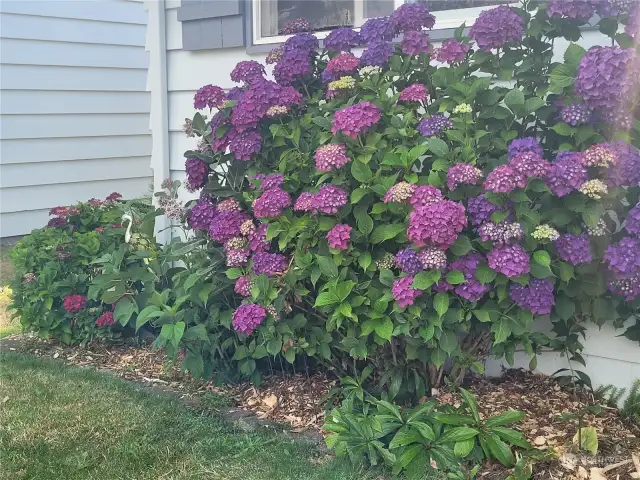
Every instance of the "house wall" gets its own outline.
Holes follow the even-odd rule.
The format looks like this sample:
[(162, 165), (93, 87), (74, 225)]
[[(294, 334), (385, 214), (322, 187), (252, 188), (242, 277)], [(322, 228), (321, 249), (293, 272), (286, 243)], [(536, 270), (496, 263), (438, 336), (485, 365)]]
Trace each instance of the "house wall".
[(71, 204), (94, 197), (103, 198), (115, 190), (129, 198), (148, 193), (150, 184), (151, 133), (149, 126), (150, 94), (146, 91), (148, 56), (145, 47), (147, 13), (142, 2), (122, 0), (3, 0), (0, 4), (0, 237), (19, 236), (45, 224), (51, 207)]
[[(237, 62), (251, 59), (263, 62), (265, 54), (247, 54), (245, 47), (225, 49), (193, 51), (182, 51), (182, 39), (181, 24), (177, 19), (177, 9), (180, 5), (180, 0), (167, 0), (164, 15), (166, 47), (168, 123), (168, 131), (164, 133), (168, 140), (168, 158), (158, 158), (154, 149), (154, 162), (165, 163), (170, 171), (171, 179), (184, 179), (184, 151), (195, 148), (196, 139), (186, 137), (181, 129), (185, 119), (194, 116), (193, 95), (198, 88), (207, 84), (218, 85), (226, 89), (235, 86), (228, 76)], [(586, 335), (585, 348), (586, 368), (579, 365), (572, 366), (589, 374), (595, 385), (612, 383), (620, 387), (629, 387), (635, 378), (640, 378), (640, 350), (637, 344), (623, 337), (616, 337), (621, 333), (605, 326), (601, 331), (596, 325), (588, 325)], [(546, 374), (553, 374), (556, 370), (569, 366), (566, 358), (554, 353), (544, 353), (539, 356), (537, 370)], [(587, 49), (594, 45), (607, 44), (608, 40), (596, 31), (585, 31), (579, 43)], [(489, 360), (486, 365), (487, 375), (499, 375), (505, 364), (501, 361)], [(569, 42), (556, 40), (556, 55), (561, 59)], [(529, 358), (524, 354), (516, 354), (516, 366), (528, 368)], [(541, 329), (548, 329), (548, 325), (542, 322)]]

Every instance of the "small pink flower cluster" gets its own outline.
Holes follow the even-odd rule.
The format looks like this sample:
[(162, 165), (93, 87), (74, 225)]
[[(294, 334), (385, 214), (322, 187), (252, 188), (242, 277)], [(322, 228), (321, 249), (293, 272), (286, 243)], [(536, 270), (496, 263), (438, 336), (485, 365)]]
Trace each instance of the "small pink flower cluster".
[(367, 130), (374, 125), (378, 123), (381, 117), (381, 111), (379, 107), (372, 103), (367, 101), (362, 102), (342, 108), (335, 113), (334, 119), (331, 130), (334, 135), (340, 132), (347, 136), (355, 139), (361, 133)]
[(85, 308), (87, 302), (87, 298), (81, 295), (69, 295), (63, 300), (63, 305), (66, 311), (70, 313), (76, 313)]
[(101, 327), (108, 327), (114, 325), (116, 322), (114, 317), (113, 312), (105, 312), (99, 316), (95, 322), (96, 326)]
[(346, 153), (346, 148), (344, 145), (336, 144), (328, 144), (318, 148), (315, 152), (314, 157), (315, 157), (316, 169), (319, 171), (331, 171), (339, 168), (350, 161), (350, 159)]
[(338, 224), (331, 229), (327, 234), (327, 239), (330, 247), (336, 249), (343, 250), (348, 247), (348, 243), (350, 239), (350, 235), (352, 228), (351, 226), (344, 224)]

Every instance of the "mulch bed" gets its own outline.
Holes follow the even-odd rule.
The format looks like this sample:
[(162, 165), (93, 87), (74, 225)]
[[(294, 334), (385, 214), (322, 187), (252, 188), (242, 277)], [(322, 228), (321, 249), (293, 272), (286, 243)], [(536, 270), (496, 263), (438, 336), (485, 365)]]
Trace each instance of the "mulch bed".
[[(597, 456), (575, 455), (571, 441), (577, 430), (577, 421), (559, 420), (558, 415), (575, 412), (597, 402), (589, 392), (562, 387), (551, 377), (520, 370), (506, 370), (501, 378), (474, 377), (467, 388), (476, 395), (481, 415), (483, 419), (511, 409), (524, 411), (527, 415), (518, 427), (536, 448), (553, 454), (548, 461), (537, 463), (534, 468), (534, 479), (613, 480), (640, 479), (640, 427), (626, 423), (619, 416), (616, 408), (604, 407), (599, 415), (588, 414), (584, 418), (584, 425), (595, 427), (598, 433), (599, 447)], [(208, 391), (232, 398), (238, 411), (250, 411), (259, 419), (287, 424), (293, 432), (319, 432), (324, 421), (324, 407), (320, 402), (337, 383), (336, 379), (323, 374), (274, 375), (266, 378), (260, 386), (245, 384), (219, 387), (210, 382), (193, 382), (160, 352), (148, 346), (92, 346), (86, 349), (58, 345), (32, 338), (21, 336), (2, 340), (2, 351), (9, 349), (45, 357), (56, 358), (73, 365), (89, 367), (108, 372), (124, 379), (142, 382), (174, 393), (191, 404)], [(494, 463), (481, 470), (478, 477), (487, 480), (505, 479), (509, 472)], [(435, 395), (440, 401), (455, 404), (461, 400), (455, 393), (443, 391)]]

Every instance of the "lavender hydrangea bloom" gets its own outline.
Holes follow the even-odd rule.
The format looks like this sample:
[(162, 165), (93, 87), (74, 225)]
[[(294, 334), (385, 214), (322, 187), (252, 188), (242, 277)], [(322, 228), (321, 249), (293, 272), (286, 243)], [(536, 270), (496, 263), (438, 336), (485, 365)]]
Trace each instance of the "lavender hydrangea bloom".
[(391, 41), (395, 35), (395, 22), (389, 17), (375, 17), (367, 20), (360, 29), (360, 35), (362, 43), (367, 44), (376, 41)]
[(605, 262), (608, 264), (609, 270), (615, 274), (617, 278), (625, 278), (640, 273), (640, 239), (631, 237), (626, 237), (609, 246), (606, 251), (604, 257)]
[(427, 6), (422, 3), (404, 3), (391, 14), (391, 20), (395, 25), (395, 29), (396, 33), (422, 30), (422, 28), (432, 29), (435, 23), (435, 18), (428, 10)]
[(334, 135), (341, 131), (345, 135), (355, 139), (360, 133), (365, 131), (377, 123), (381, 117), (381, 112), (379, 107), (372, 103), (367, 101), (363, 101), (356, 104), (342, 108), (335, 113), (331, 131)]
[(541, 157), (543, 156), (543, 149), (539, 142), (536, 138), (532, 137), (523, 137), (511, 141), (508, 146), (508, 153), (509, 159), (519, 154), (523, 153), (528, 152), (532, 153)]
[(579, 188), (588, 180), (588, 171), (582, 164), (582, 157), (574, 152), (569, 152), (571, 155), (558, 156), (554, 162), (550, 166), (546, 181), (547, 184), (552, 193), (560, 197), (564, 196)]
[(470, 49), (470, 46), (454, 39), (449, 39), (442, 43), (441, 47), (436, 50), (435, 56), (438, 61), (449, 64), (461, 62), (465, 59), (466, 55)]
[(516, 277), (524, 274), (530, 272), (529, 255), (519, 244), (500, 246), (496, 247), (488, 253), (487, 257), (490, 268), (510, 278)]
[(564, 260), (574, 265), (589, 263), (593, 260), (589, 238), (586, 233), (583, 233), (578, 236), (571, 234), (564, 234), (555, 240), (554, 244), (559, 257)]
[(403, 249), (398, 252), (395, 256), (394, 260), (395, 264), (402, 272), (410, 274), (415, 274), (423, 270), (423, 264), (419, 257), (418, 253), (414, 250), (410, 249)]
[(560, 114), (561, 119), (565, 122), (570, 125), (575, 126), (588, 123), (591, 119), (592, 115), (592, 111), (586, 105), (582, 104), (571, 104), (563, 108)]
[(639, 203), (629, 211), (626, 218), (626, 222), (625, 229), (631, 234), (637, 237), (640, 237), (640, 203)]
[(528, 285), (522, 285), (515, 283), (511, 284), (509, 293), (511, 298), (521, 309), (529, 311), (537, 315), (546, 315), (551, 313), (552, 308), (555, 303), (554, 286), (550, 280), (544, 279), (531, 278)]
[(362, 42), (362, 40), (359, 33), (348, 27), (338, 28), (331, 31), (324, 40), (324, 48), (330, 51), (339, 51), (350, 52), (352, 48), (359, 46)]
[(255, 128), (260, 120), (265, 116), (270, 107), (275, 106), (281, 106), (290, 107), (302, 103), (302, 95), (293, 88), (289, 86), (281, 86), (274, 82), (265, 80), (261, 80), (251, 84), (233, 110), (231, 117), (231, 122), (237, 131), (241, 131)]
[(627, 23), (624, 28), (625, 33), (635, 40), (637, 40), (640, 33), (640, 6), (636, 6), (629, 10), (629, 17)]
[(633, 95), (638, 84), (638, 63), (635, 51), (631, 49), (624, 49), (617, 47), (602, 47), (598, 46), (590, 49), (580, 61), (574, 87), (577, 94), (581, 95), (588, 106), (592, 108), (599, 108), (610, 109), (618, 107), (623, 104)]
[(454, 190), (458, 185), (463, 184), (476, 185), (482, 176), (482, 172), (476, 167), (470, 164), (458, 163), (450, 167), (447, 172), (447, 185), (450, 190)]
[(256, 328), (264, 321), (267, 315), (265, 310), (262, 306), (254, 304), (242, 304), (233, 312), (232, 319), (232, 325), (235, 330), (246, 335), (251, 335)]
[(242, 296), (247, 297), (251, 295), (251, 290), (253, 283), (249, 275), (243, 275), (236, 280), (234, 287), (234, 292)]
[(312, 72), (311, 61), (311, 57), (309, 52), (304, 50), (290, 50), (284, 51), (280, 59), (276, 64), (273, 71), (273, 75), (279, 85), (290, 86), (298, 79), (309, 76)]
[(283, 255), (275, 253), (259, 252), (254, 254), (253, 259), (253, 272), (257, 275), (265, 274), (269, 276), (282, 273), (287, 269), (287, 258)]
[(248, 218), (246, 214), (240, 212), (230, 211), (225, 211), (223, 212), (219, 212), (214, 218), (209, 227), (209, 234), (212, 239), (222, 244), (231, 238), (241, 234), (240, 228), (243, 222)]
[(580, 20), (588, 20), (595, 14), (594, 1), (592, 0), (549, 0), (548, 5), (547, 12), (549, 16), (557, 16)]
[(360, 57), (360, 64), (363, 66), (385, 66), (393, 54), (394, 50), (392, 43), (388, 41), (377, 41), (369, 43), (369, 44), (367, 49), (363, 51)]
[(409, 200), (410, 204), (415, 208), (421, 207), (430, 204), (438, 202), (443, 199), (442, 193), (438, 188), (431, 185), (422, 185), (415, 188)]
[(284, 209), (291, 205), (291, 198), (289, 194), (278, 186), (267, 190), (254, 202), (253, 207), (254, 215), (256, 218), (273, 217), (277, 217), (281, 215)]
[(225, 100), (225, 94), (223, 89), (217, 86), (211, 85), (205, 85), (198, 90), (194, 96), (194, 108), (200, 110), (206, 107), (210, 109), (216, 108), (220, 108), (223, 104)]
[(609, 281), (609, 290), (613, 293), (624, 297), (626, 301), (632, 301), (639, 297), (640, 297), (640, 272), (626, 278), (614, 278)]
[(482, 284), (475, 278), (475, 274), (480, 264), (484, 261), (484, 257), (479, 252), (471, 252), (451, 263), (449, 270), (460, 270), (464, 275), (466, 281), (455, 286), (455, 293), (468, 301), (473, 302), (477, 301), (485, 295), (491, 288), (489, 284)]
[(350, 235), (352, 228), (351, 226), (344, 224), (338, 224), (333, 227), (327, 234), (328, 245), (332, 248), (340, 250), (344, 250), (348, 248), (348, 243), (350, 239)]
[(458, 235), (467, 224), (467, 220), (464, 207), (460, 204), (449, 200), (443, 200), (438, 202), (429, 204), (415, 209), (411, 212), (407, 233), (409, 240), (418, 246), (422, 246), (428, 244), (438, 247), (443, 250), (448, 249), (455, 241)]
[(279, 31), (279, 35), (290, 35), (298, 33), (307, 32), (311, 31), (312, 27), (309, 21), (303, 18), (297, 18), (286, 23)]
[(414, 56), (424, 53), (428, 53), (430, 45), (429, 42), (429, 35), (428, 35), (421, 31), (408, 31), (404, 33), (400, 46), (402, 51), (405, 55)]
[(497, 211), (504, 211), (503, 207), (496, 205), (492, 203), (482, 195), (469, 198), (467, 208), (473, 226), (477, 227), (490, 220), (493, 213)]
[(235, 131), (229, 132), (229, 151), (234, 154), (236, 160), (243, 161), (250, 161), (253, 155), (261, 151), (262, 143), (262, 136), (256, 131), (251, 130), (239, 132)]
[(453, 125), (450, 119), (442, 114), (436, 114), (429, 117), (422, 119), (418, 125), (417, 129), (422, 135), (427, 136), (436, 136), (448, 129), (452, 129)]
[(253, 252), (264, 252), (268, 251), (270, 247), (270, 243), (267, 239), (266, 236), (268, 228), (268, 224), (262, 223), (249, 234), (248, 239), (248, 243), (249, 249)]
[(524, 32), (524, 21), (516, 12), (509, 7), (503, 5), (492, 9), (481, 12), (469, 31), (469, 38), (475, 40), (481, 50), (488, 51), (504, 46), (507, 41), (517, 41), (521, 40)]
[(310, 33), (299, 33), (291, 37), (286, 40), (283, 46), (283, 49), (285, 53), (289, 51), (305, 51), (308, 53), (319, 48), (319, 42), (316, 36)]
[(446, 253), (436, 247), (428, 246), (417, 254), (422, 264), (423, 269), (436, 269), (440, 270), (445, 269), (447, 264), (447, 260)]
[(263, 191), (273, 188), (281, 186), (284, 181), (284, 175), (279, 173), (269, 174), (265, 174), (259, 173), (252, 178), (255, 180), (262, 180), (259, 189)]
[(528, 178), (535, 177), (543, 179), (546, 178), (550, 168), (550, 164), (540, 156), (530, 151), (520, 153), (510, 158), (508, 164), (515, 170)]
[(616, 141), (608, 143), (608, 146), (614, 154), (617, 161), (615, 165), (609, 169), (609, 175), (608, 180), (611, 185), (621, 187), (635, 187), (640, 185), (640, 152), (636, 147), (621, 141)]
[(185, 161), (186, 179), (186, 186), (189, 191), (193, 192), (205, 186), (208, 178), (209, 167), (205, 162), (197, 158), (189, 158)]
[(245, 82), (248, 83), (252, 83), (258, 80), (263, 80), (266, 73), (264, 66), (257, 62), (252, 60), (242, 61), (235, 66), (230, 75), (231, 80), (237, 83)]
[(313, 196), (312, 203), (312, 210), (328, 214), (335, 214), (348, 202), (348, 196), (344, 189), (331, 184), (321, 186), (318, 193)]
[(425, 86), (421, 84), (416, 83), (410, 85), (403, 89), (399, 96), (399, 101), (404, 102), (423, 102), (428, 100), (429, 94)]
[(231, 249), (226, 252), (226, 266), (234, 268), (241, 267), (247, 265), (251, 252), (246, 249)]
[(310, 192), (304, 192), (299, 195), (293, 207), (294, 211), (311, 211), (313, 208), (313, 204), (314, 194)]
[(523, 236), (523, 231), (522, 226), (518, 223), (502, 222), (497, 224), (490, 221), (482, 224), (478, 229), (478, 233), (483, 242), (491, 241), (495, 245), (505, 245), (521, 239)]
[(318, 148), (314, 154), (316, 169), (319, 171), (331, 171), (341, 167), (350, 161), (350, 159), (346, 154), (346, 148), (344, 145), (336, 144), (328, 144)]
[(497, 193), (510, 193), (517, 188), (524, 188), (526, 185), (526, 178), (524, 175), (508, 165), (500, 165), (488, 174), (484, 184), (485, 190)]
[(392, 185), (386, 193), (383, 199), (384, 203), (401, 203), (405, 202), (410, 199), (412, 195), (416, 189), (416, 185), (414, 184), (402, 181), (396, 184)]
[(210, 199), (199, 199), (195, 205), (190, 210), (188, 219), (190, 227), (193, 229), (202, 230), (208, 230), (211, 223), (217, 212), (215, 204)]
[(392, 290), (393, 298), (401, 308), (412, 305), (417, 297), (422, 293), (421, 291), (412, 287), (414, 276), (411, 275), (394, 280)]

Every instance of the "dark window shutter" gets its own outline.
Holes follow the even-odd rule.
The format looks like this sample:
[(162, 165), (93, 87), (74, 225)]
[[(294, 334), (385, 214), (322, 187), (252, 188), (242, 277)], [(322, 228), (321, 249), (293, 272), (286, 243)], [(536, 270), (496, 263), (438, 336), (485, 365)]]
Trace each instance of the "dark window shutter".
[(245, 0), (182, 0), (182, 6), (178, 8), (177, 18), (182, 24), (182, 41), (184, 50), (197, 50), (239, 47), (245, 45)]

